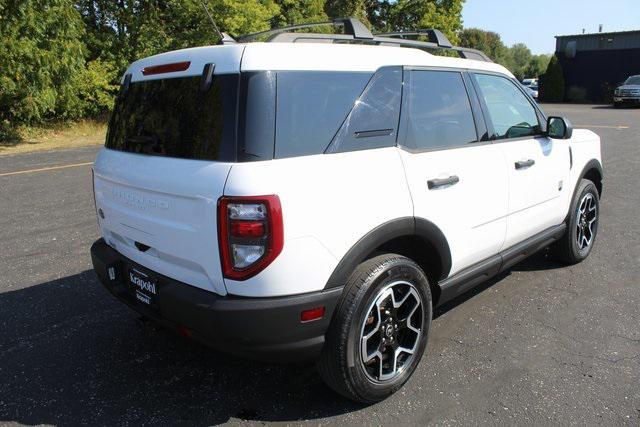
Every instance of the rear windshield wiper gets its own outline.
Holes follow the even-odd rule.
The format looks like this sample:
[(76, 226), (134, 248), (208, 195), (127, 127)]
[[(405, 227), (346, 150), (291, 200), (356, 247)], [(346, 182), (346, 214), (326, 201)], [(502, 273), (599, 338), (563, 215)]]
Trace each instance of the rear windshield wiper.
[(149, 136), (137, 135), (139, 136), (134, 136), (126, 138), (125, 142), (128, 143), (147, 145), (148, 144), (156, 144), (160, 141), (159, 140), (156, 136)]
[(164, 154), (164, 148), (162, 143), (158, 137), (154, 135), (149, 136), (141, 135), (125, 138), (125, 143), (134, 145), (135, 147), (134, 151), (141, 153), (147, 153)]

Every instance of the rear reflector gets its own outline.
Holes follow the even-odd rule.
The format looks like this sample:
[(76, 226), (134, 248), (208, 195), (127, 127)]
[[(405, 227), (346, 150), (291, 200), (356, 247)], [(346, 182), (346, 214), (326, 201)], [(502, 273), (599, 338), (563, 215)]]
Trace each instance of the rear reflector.
[(184, 71), (188, 69), (190, 65), (190, 61), (186, 61), (184, 62), (172, 63), (152, 66), (146, 67), (141, 70), (144, 76), (159, 74), (175, 72)]
[(177, 327), (177, 331), (179, 334), (180, 335), (185, 338), (190, 339), (192, 338), (192, 332), (184, 326), (178, 325)]
[(307, 322), (320, 319), (324, 316), (325, 312), (325, 308), (324, 306), (306, 310), (301, 312), (301, 322)]

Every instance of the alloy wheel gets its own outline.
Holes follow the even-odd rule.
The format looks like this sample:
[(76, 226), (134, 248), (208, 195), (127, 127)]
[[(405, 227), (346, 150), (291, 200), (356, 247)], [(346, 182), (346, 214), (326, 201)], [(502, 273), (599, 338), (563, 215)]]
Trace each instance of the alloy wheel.
[(576, 239), (579, 251), (584, 251), (590, 247), (594, 240), (597, 228), (597, 223), (598, 207), (594, 195), (590, 193), (586, 193), (582, 198), (578, 206), (576, 222)]
[(390, 381), (399, 376), (412, 361), (423, 333), (424, 321), (424, 308), (420, 294), (413, 284), (406, 281), (396, 281), (385, 286), (378, 292), (370, 306), (361, 328), (360, 340), (361, 352), (361, 362), (367, 376), (371, 381), (380, 383)]

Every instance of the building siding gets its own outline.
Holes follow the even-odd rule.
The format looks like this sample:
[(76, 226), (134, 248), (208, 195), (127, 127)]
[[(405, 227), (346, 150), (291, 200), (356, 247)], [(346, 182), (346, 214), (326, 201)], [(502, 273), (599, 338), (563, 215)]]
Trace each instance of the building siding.
[(556, 36), (556, 55), (562, 68), (565, 82), (565, 100), (572, 88), (584, 89), (587, 101), (596, 102), (610, 101), (613, 89), (630, 75), (640, 74), (640, 31), (630, 31), (615, 33), (601, 33), (584, 35), (562, 36)]

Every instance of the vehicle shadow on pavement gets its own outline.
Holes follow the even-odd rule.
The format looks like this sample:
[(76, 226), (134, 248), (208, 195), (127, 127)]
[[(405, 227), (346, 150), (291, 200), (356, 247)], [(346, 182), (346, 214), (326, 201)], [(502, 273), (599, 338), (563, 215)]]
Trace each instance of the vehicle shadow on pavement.
[[(364, 408), (335, 394), (323, 384), (312, 366), (277, 366), (248, 361), (214, 351), (170, 332), (136, 320), (136, 315), (102, 288), (92, 270), (79, 274), (0, 294), (0, 391), (0, 422), (67, 425), (88, 424), (218, 424), (234, 419), (249, 421), (293, 421), (322, 418), (360, 410)], [(436, 317), (466, 301), (504, 278), (508, 271), (435, 310)], [(538, 254), (513, 268), (519, 270), (555, 268), (551, 262)]]
[(363, 407), (338, 396), (323, 384), (312, 366), (277, 366), (248, 361), (219, 353), (165, 330), (160, 330), (137, 321), (135, 314), (102, 288), (93, 271), (89, 271), (41, 284), (0, 294), (0, 422), (67, 425), (90, 424), (219, 424), (231, 419), (263, 421), (290, 421), (319, 418), (355, 411)]
[(531, 256), (518, 264), (477, 286), (438, 307), (434, 311), (434, 319), (460, 305), (494, 285), (509, 276), (511, 272), (520, 271), (541, 271), (565, 268), (567, 264), (563, 264), (552, 257), (548, 248), (546, 248)]

